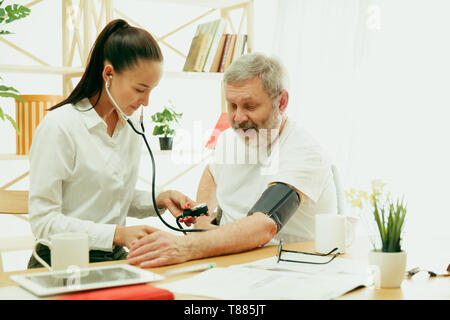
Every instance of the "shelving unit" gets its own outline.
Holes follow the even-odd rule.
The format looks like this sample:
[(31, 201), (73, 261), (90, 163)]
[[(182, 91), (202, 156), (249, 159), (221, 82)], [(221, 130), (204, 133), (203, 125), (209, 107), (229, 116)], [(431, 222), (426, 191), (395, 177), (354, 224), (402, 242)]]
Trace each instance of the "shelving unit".
[[(79, 77), (83, 74), (91, 47), (97, 35), (107, 23), (115, 18), (123, 18), (133, 25), (141, 27), (138, 23), (114, 7), (114, 0), (62, 0), (62, 9), (61, 13), (62, 25), (62, 66), (52, 66), (38, 57), (14, 44), (0, 36), (0, 41), (11, 47), (18, 52), (25, 55), (35, 61), (38, 65), (12, 65), (0, 64), (0, 73), (47, 74), (62, 75), (63, 97), (67, 96), (73, 89), (72, 79)], [(167, 38), (173, 35), (187, 27), (197, 23), (201, 19), (219, 11), (221, 17), (227, 21), (227, 27), (231, 33), (241, 34), (245, 24), (247, 36), (247, 52), (253, 52), (253, 0), (146, 0), (149, 2), (190, 6), (196, 6), (207, 10), (193, 19), (182, 23), (174, 29), (161, 36), (154, 35), (161, 46), (165, 46), (172, 50), (185, 59), (188, 48), (178, 49), (168, 43)], [(222, 99), (221, 106), (221, 113), (226, 110), (222, 81), (223, 73), (165, 71), (163, 77), (169, 79), (212, 80), (221, 84)], [(235, 27), (229, 13), (236, 10), (242, 10), (239, 25)], [(23, 159), (13, 155), (3, 155), (0, 160), (16, 160)], [(26, 7), (33, 7), (44, 1), (54, 1), (52, 0), (33, 0)], [(73, 66), (75, 54), (79, 56), (82, 66)]]
[[(62, 76), (63, 86), (63, 96), (65, 97), (73, 90), (72, 79), (82, 75), (91, 47), (96, 36), (109, 21), (113, 20), (115, 15), (125, 19), (133, 25), (141, 27), (138, 22), (113, 7), (113, 0), (79, 0), (77, 5), (71, 0), (62, 0), (62, 42), (63, 66), (51, 66), (44, 61), (0, 36), (0, 41), (13, 48), (20, 53), (25, 55), (38, 63), (38, 65), (0, 65), (0, 72), (15, 73), (58, 74)], [(253, 0), (147, 0), (148, 2), (177, 4), (204, 7), (209, 9), (197, 17), (185, 23), (163, 35), (155, 37), (160, 44), (166, 46), (181, 56), (187, 58), (183, 52), (169, 44), (166, 39), (183, 29), (195, 23), (199, 20), (219, 10), (220, 16), (228, 22), (228, 27), (232, 33), (241, 33), (246, 19), (247, 43), (248, 52), (252, 52), (253, 48)], [(167, 72), (163, 76), (170, 78), (207, 79), (221, 80), (221, 74), (201, 73)], [(244, 9), (237, 29), (230, 18), (230, 11)], [(77, 52), (79, 56), (83, 66), (73, 66), (74, 57)], [(31, 7), (48, 0), (35, 0), (25, 6)], [(184, 52), (190, 48), (183, 48)], [(77, 10), (73, 9), (76, 5)]]
[(58, 74), (65, 75), (80, 76), (84, 72), (84, 68), (80, 67), (68, 67), (46, 66), (20, 65), (12, 65), (0, 64), (0, 72), (15, 73), (19, 73), (50, 74)]

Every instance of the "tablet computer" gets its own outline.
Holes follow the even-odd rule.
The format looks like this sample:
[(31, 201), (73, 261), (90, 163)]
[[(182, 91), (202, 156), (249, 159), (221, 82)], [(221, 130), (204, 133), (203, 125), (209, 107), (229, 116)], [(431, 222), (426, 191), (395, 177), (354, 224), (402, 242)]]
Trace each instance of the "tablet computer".
[(84, 269), (76, 268), (70, 270), (17, 275), (11, 276), (11, 279), (27, 290), (38, 296), (49, 296), (72, 292), (119, 286), (158, 281), (164, 279), (164, 277), (155, 273), (148, 271), (126, 264), (97, 267)]

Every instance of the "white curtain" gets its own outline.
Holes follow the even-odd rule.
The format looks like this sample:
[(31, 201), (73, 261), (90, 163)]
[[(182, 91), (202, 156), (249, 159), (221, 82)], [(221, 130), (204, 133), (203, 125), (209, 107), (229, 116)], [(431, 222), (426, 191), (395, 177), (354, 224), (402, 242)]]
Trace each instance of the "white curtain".
[(326, 148), (339, 168), (347, 190), (351, 187), (368, 187), (370, 180), (381, 178), (396, 195), (404, 194), (409, 208), (406, 232), (412, 239), (437, 238), (449, 240), (450, 220), (449, 198), (450, 164), (450, 111), (450, 0), (279, 0), (276, 21), (276, 29), (272, 53), (280, 58), (287, 67), (290, 77), (290, 95), (289, 116), (306, 127)]
[(365, 13), (371, 1), (347, 0), (336, 1), (332, 0), (280, 0), (279, 6), (274, 47), (274, 54), (280, 57), (286, 66), (290, 77), (290, 97), (289, 116), (300, 122), (324, 144), (343, 174), (348, 178), (351, 174), (353, 165), (350, 151), (354, 148), (356, 141), (355, 132), (356, 128), (355, 115), (360, 97), (356, 89), (358, 76), (369, 46), (371, 33), (364, 26)]

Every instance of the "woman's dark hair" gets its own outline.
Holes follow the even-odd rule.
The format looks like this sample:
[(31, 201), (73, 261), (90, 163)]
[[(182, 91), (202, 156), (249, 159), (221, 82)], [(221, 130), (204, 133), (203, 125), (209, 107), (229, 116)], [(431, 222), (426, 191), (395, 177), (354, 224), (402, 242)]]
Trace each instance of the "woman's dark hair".
[[(143, 29), (131, 26), (124, 20), (120, 19), (116, 19), (107, 24), (97, 38), (91, 50), (85, 71), (81, 79), (73, 91), (66, 99), (49, 109), (53, 110), (68, 103), (75, 104), (85, 98), (89, 98), (98, 93), (100, 98), (103, 87), (103, 83), (102, 74), (105, 60), (109, 61), (113, 66), (115, 71), (120, 73), (123, 70), (135, 66), (139, 59), (150, 60), (162, 62), (163, 58), (160, 47), (150, 33)], [(98, 103), (98, 99), (94, 106)]]

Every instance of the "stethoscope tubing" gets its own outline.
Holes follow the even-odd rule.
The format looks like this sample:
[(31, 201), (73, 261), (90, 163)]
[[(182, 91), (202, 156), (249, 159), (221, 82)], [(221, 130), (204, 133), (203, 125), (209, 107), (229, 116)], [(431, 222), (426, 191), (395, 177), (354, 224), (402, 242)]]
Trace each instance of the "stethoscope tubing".
[(152, 200), (155, 211), (158, 217), (163, 223), (163, 224), (174, 231), (183, 232), (186, 236), (186, 232), (201, 232), (207, 230), (201, 229), (183, 229), (177, 218), (176, 221), (180, 228), (173, 227), (163, 219), (157, 207), (155, 193), (156, 168), (153, 154), (149, 144), (145, 135), (145, 128), (143, 122), (143, 112), (141, 108), (140, 123), (141, 131), (137, 130), (130, 118), (126, 116), (116, 103), (109, 91), (109, 84), (105, 81), (105, 89), (111, 101), (115, 107), (117, 112), (121, 115), (124, 120), (128, 123), (134, 132), (142, 137), (145, 143), (147, 149), (150, 155), (152, 163)]
[(177, 219), (177, 224), (181, 227), (179, 228), (173, 227), (164, 220), (159, 212), (156, 204), (155, 195), (155, 187), (156, 173), (156, 169), (154, 157), (145, 134), (145, 128), (141, 117), (140, 127), (141, 125), (142, 132), (136, 129), (134, 125), (130, 119), (127, 119), (128, 124), (129, 124), (135, 133), (143, 137), (146, 147), (150, 155), (152, 163), (152, 199), (156, 214), (163, 223), (169, 228), (176, 231), (185, 233), (188, 232), (201, 232), (207, 230), (199, 229), (182, 229), (182, 228)]

